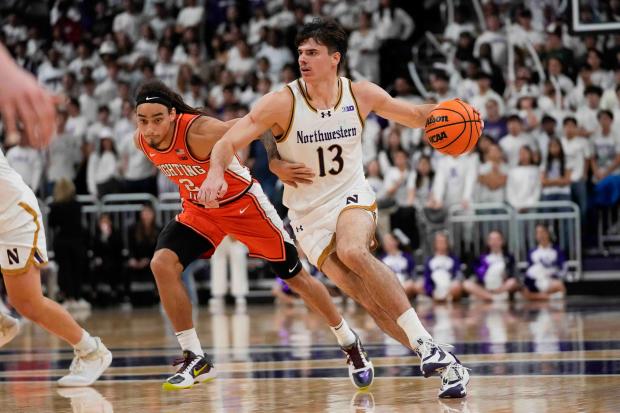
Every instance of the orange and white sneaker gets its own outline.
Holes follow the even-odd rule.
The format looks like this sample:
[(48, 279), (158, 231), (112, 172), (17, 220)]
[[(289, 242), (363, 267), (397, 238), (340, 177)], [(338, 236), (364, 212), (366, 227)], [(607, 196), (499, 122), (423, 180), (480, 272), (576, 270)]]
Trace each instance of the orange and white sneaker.
[(58, 380), (58, 385), (64, 387), (82, 387), (92, 385), (103, 373), (110, 365), (112, 361), (112, 353), (104, 346), (99, 337), (94, 337), (98, 347), (95, 350), (85, 354), (77, 350), (73, 350), (75, 355), (70, 367), (70, 373)]

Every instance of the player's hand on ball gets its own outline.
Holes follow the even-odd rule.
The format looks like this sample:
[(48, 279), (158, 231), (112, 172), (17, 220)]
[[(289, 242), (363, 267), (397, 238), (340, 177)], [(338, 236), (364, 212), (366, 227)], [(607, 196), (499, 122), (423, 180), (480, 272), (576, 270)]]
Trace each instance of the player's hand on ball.
[(212, 169), (208, 172), (207, 178), (203, 182), (200, 187), (198, 195), (198, 200), (206, 206), (213, 205), (216, 200), (223, 197), (226, 193), (228, 188), (223, 172), (217, 172)]
[(302, 163), (293, 163), (278, 159), (272, 159), (269, 164), (270, 170), (285, 184), (296, 187), (298, 183), (303, 184), (311, 184), (316, 174), (312, 169), (307, 167)]

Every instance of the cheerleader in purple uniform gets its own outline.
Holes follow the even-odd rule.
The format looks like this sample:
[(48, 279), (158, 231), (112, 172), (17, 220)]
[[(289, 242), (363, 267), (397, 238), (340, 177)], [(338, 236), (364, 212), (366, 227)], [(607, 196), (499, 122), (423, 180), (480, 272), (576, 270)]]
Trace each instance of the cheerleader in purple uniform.
[(474, 265), (474, 276), (464, 282), (463, 287), (471, 296), (487, 301), (497, 301), (506, 300), (510, 292), (514, 292), (518, 289), (519, 285), (515, 277), (515, 262), (513, 256), (506, 252), (504, 238), (500, 231), (494, 230), (489, 233), (487, 237), (487, 252), (479, 257)]

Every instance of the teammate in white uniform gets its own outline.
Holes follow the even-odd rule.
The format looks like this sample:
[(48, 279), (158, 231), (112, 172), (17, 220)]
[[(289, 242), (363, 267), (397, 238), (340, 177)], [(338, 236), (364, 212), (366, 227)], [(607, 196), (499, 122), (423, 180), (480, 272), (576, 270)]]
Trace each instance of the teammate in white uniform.
[(347, 34), (335, 21), (318, 19), (302, 27), (296, 40), (302, 79), (291, 83), (280, 91), (268, 94), (257, 102), (251, 112), (234, 125), (213, 148), (209, 173), (199, 192), (199, 199), (206, 204), (224, 195), (227, 188), (223, 173), (237, 150), (246, 146), (256, 137), (270, 129), (276, 138), (278, 151), (282, 159), (294, 164), (276, 164), (272, 167), (286, 184), (284, 197), (300, 245), (312, 263), (316, 265), (345, 292), (365, 307), (384, 331), (416, 351), (421, 359), (421, 369), (425, 377), (439, 371), (443, 382), (438, 397), (465, 397), (469, 373), (452, 354), (435, 343), (418, 318), (395, 274), (373, 256), (370, 250), (376, 227), (376, 207), (374, 195), (364, 180), (362, 165), (361, 136), (364, 119), (372, 112), (412, 128), (424, 127), (427, 115), (436, 105), (416, 105), (393, 98), (379, 86), (367, 81), (353, 82), (337, 76), (339, 67), (346, 53)]
[[(47, 261), (46, 243), (41, 216), (36, 197), (17, 172), (10, 167), (4, 155), (0, 150), (0, 267), (11, 303), (18, 312), (73, 346), (75, 351), (75, 357), (70, 368), (70, 373), (59, 380), (60, 386), (87, 386), (93, 383), (111, 363), (112, 355), (97, 337), (92, 337), (80, 327), (64, 308), (57, 303), (43, 296), (41, 289), (39, 267)], [(14, 63), (2, 45), (0, 47), (0, 108), (7, 131), (14, 134), (19, 118), (31, 146), (42, 147), (48, 143), (55, 128), (54, 99), (37, 84), (33, 77), (25, 72)], [(6, 344), (18, 333), (19, 327), (18, 321), (6, 314), (0, 314), (0, 346)]]

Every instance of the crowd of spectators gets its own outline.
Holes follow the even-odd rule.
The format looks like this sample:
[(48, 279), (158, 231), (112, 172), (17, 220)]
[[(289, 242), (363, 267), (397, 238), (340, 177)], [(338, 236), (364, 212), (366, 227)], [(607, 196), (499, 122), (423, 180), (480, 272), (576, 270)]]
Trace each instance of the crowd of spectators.
[[(56, 0), (49, 11), (46, 1), (10, 1), (0, 7), (1, 39), (20, 65), (31, 71), (46, 88), (66, 96), (67, 104), (59, 108), (57, 137), (45, 153), (20, 145), (4, 148), (7, 158), (41, 199), (53, 195), (61, 182), (72, 181), (76, 193), (100, 197), (117, 192), (145, 192), (155, 194), (177, 191), (132, 144), (135, 125), (133, 95), (140, 82), (156, 77), (181, 94), (187, 103), (225, 120), (245, 115), (260, 96), (278, 89), (298, 76), (294, 38), (300, 26), (318, 16), (336, 18), (349, 32), (349, 51), (341, 73), (353, 79), (367, 79), (380, 84), (394, 96), (416, 103), (433, 102), (459, 97), (478, 107), (485, 121), (485, 130), (474, 153), (455, 158), (441, 155), (429, 146), (420, 130), (411, 130), (370, 114), (363, 135), (364, 163), (369, 181), (389, 218), (386, 232), (396, 229), (415, 250), (429, 238), (422, 228), (423, 221), (440, 221), (449, 207), (459, 204), (463, 209), (480, 202), (506, 202), (519, 211), (541, 200), (573, 200), (579, 205), (584, 223), (593, 208), (617, 205), (620, 197), (620, 33), (573, 35), (568, 30), (568, 13), (552, 0), (513, 2), (498, 0), (483, 0), (480, 20), (469, 2), (457, 1), (454, 13), (443, 13), (443, 1), (426, 12), (415, 2), (392, 0), (263, 0), (241, 1), (177, 0)], [(271, 173), (263, 146), (257, 140), (243, 157), (276, 206), (283, 186)], [(113, 255), (114, 231), (102, 216), (93, 243), (96, 273), (108, 271), (105, 256)], [(582, 13), (600, 21), (618, 21), (618, 2), (611, 2), (596, 13), (584, 5)], [(413, 45), (436, 49), (426, 61), (415, 61), (419, 78), (408, 68)], [(137, 255), (130, 258), (129, 268), (138, 275), (145, 267), (142, 245), (134, 245)], [(144, 226), (135, 230), (140, 243), (152, 243), (153, 234)], [(110, 288), (121, 297), (127, 293), (120, 281)], [(424, 43), (424, 29), (433, 32), (436, 43)], [(73, 300), (81, 299), (70, 285), (65, 288)], [(20, 140), (7, 138), (8, 131), (2, 131), (3, 142)], [(422, 292), (418, 284), (407, 286), (412, 291)]]

